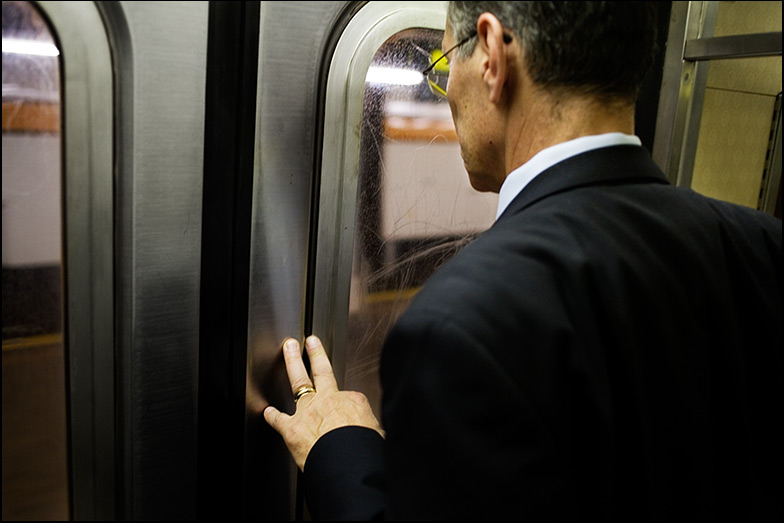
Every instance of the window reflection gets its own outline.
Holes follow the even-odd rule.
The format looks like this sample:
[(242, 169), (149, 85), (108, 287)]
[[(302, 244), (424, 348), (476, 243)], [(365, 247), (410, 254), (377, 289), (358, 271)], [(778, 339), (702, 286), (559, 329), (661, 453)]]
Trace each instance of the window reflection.
[(3, 351), (2, 364), (2, 520), (63, 520), (69, 517), (66, 429), (65, 366), (63, 341), (62, 250), (60, 131), (60, 78), (57, 48), (45, 21), (30, 3), (2, 1), (3, 56), (2, 61), (2, 302)]
[(349, 330), (344, 387), (366, 393), (378, 415), (380, 411), (380, 390), (378, 368), (381, 344), (388, 330), (420, 287), (434, 271), (478, 234), (491, 225), (495, 215), (498, 195), (476, 192), (471, 188), (460, 154), (448, 104), (432, 94), (421, 72), (428, 64), (430, 53), (439, 48), (444, 32), (426, 29), (410, 29), (394, 35), (378, 51), (371, 64), (366, 81), (360, 143), (360, 161), (355, 241), (350, 304)]

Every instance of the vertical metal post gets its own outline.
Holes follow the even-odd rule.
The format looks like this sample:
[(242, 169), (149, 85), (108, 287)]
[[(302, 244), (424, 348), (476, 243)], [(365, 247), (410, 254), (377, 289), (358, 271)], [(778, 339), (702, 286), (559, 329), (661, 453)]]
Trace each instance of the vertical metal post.
[(673, 2), (668, 41), (665, 57), (652, 158), (666, 174), (671, 183), (680, 186), (690, 186), (708, 70), (708, 63), (685, 60), (684, 53), (687, 41), (712, 36), (715, 26), (718, 2)]

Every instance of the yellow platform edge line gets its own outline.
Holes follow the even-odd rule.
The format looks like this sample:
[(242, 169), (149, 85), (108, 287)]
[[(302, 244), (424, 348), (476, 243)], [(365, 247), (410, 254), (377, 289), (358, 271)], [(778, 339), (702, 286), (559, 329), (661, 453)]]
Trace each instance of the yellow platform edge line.
[(13, 338), (2, 341), (2, 350), (5, 351), (36, 347), (49, 345), (60, 344), (64, 341), (61, 333), (56, 333), (54, 334), (49, 334), (34, 336), (19, 338)]

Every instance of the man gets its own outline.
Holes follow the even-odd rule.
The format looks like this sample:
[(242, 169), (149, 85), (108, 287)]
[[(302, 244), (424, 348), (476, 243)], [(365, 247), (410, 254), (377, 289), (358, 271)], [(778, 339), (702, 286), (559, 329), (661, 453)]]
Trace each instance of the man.
[(450, 2), (443, 44), (450, 64), (448, 95), (465, 165), (476, 190), (500, 192), (498, 218), (492, 227), (434, 274), (389, 334), (381, 357), (383, 430), (360, 393), (338, 391), (327, 356), (317, 337), (306, 340), (314, 380), (307, 375), (296, 340), (287, 340), (283, 352), (298, 408), (292, 417), (268, 406), (264, 417), (283, 436), (304, 476), (307, 504), (314, 519), (435, 519), (782, 518), (782, 455), (782, 229), (780, 220), (759, 212), (704, 197), (669, 185), (634, 135), (634, 102), (655, 41), (652, 6), (637, 2)]

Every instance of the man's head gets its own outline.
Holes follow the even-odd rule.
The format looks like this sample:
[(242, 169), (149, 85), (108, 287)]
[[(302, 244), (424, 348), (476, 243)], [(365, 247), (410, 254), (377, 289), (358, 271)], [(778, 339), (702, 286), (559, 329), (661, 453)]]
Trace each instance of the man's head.
[[(544, 89), (573, 91), (605, 98), (634, 101), (647, 71), (653, 61), (656, 44), (656, 10), (654, 2), (554, 2), (524, 1), (491, 2), (449, 1), (448, 18), (455, 40), (459, 41), (475, 31), (479, 16), (485, 12), (491, 13), (522, 43), (526, 57), (527, 71), (534, 83)], [(473, 51), (477, 39), (472, 39), (458, 50), (458, 57), (469, 56)]]
[(629, 2), (450, 2), (443, 45), (446, 49), (468, 38), (450, 57), (448, 96), (464, 162), (473, 188), (482, 191), (498, 191), (507, 174), (544, 148), (576, 137), (607, 132), (633, 133), (635, 100), (644, 76), (652, 61), (656, 42), (656, 12), (653, 3)]

